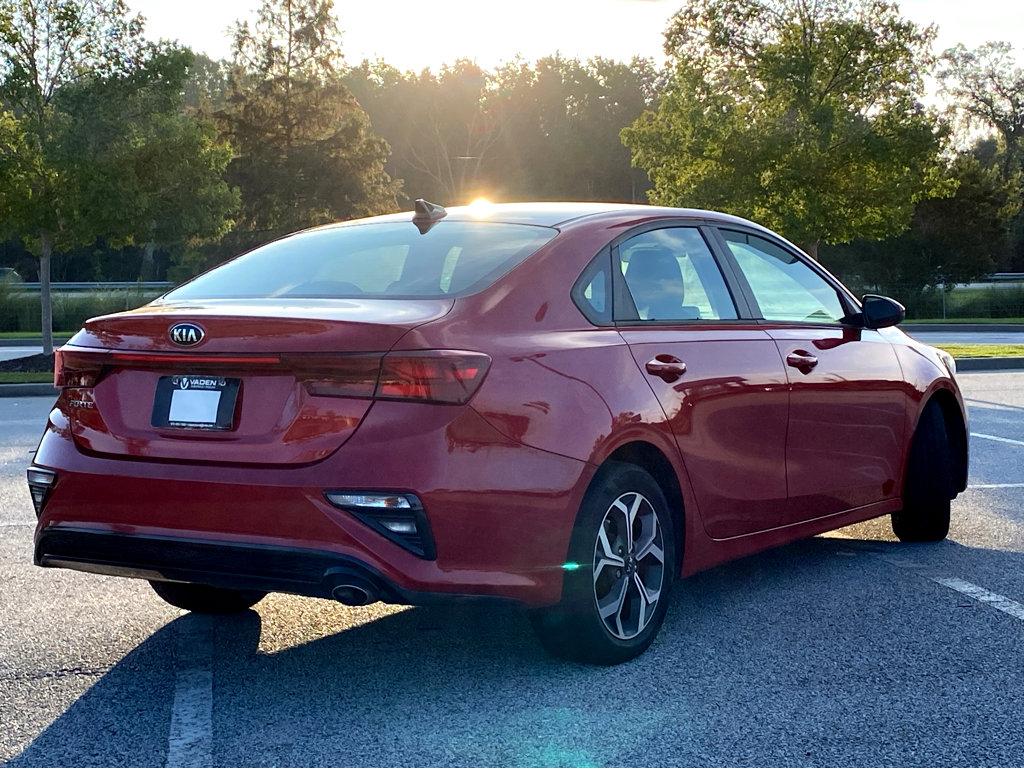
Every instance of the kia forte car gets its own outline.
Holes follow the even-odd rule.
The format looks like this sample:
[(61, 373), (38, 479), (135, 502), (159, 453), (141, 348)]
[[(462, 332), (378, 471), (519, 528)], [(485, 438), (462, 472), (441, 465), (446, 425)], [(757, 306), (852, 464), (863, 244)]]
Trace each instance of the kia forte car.
[(968, 462), (964, 409), (951, 357), (900, 332), (903, 307), (878, 295), (858, 299), (810, 257), (777, 235), (747, 220), (707, 211), (604, 204), (513, 204), (446, 209), (418, 200), (416, 211), (326, 226), (287, 236), (223, 264), (140, 309), (92, 319), (57, 355), (55, 381), (60, 393), (27, 476), (38, 519), (33, 556), (37, 565), (148, 579), (159, 596), (177, 607), (198, 612), (242, 612), (272, 590), (359, 605), (377, 601), (416, 604), (468, 597), (509, 599), (526, 607), (546, 649), (568, 658), (609, 665), (641, 654), (660, 629), (675, 581), (736, 557), (887, 514), (900, 541), (934, 541), (948, 534), (951, 499), (965, 488)]

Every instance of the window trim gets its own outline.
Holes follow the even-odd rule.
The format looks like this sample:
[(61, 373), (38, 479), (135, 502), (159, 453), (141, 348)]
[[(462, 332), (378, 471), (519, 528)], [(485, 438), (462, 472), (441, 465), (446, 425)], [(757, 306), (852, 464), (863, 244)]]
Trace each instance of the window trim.
[[(713, 231), (712, 220), (696, 219), (667, 218), (656, 220), (631, 228), (614, 239), (610, 245), (610, 256), (612, 280), (614, 284), (613, 318), (615, 327), (636, 327), (749, 325), (754, 316), (750, 310), (745, 296), (738, 290), (740, 286), (732, 274), (733, 266), (724, 264)], [(703, 240), (721, 276), (735, 308), (737, 317), (725, 319), (663, 319), (647, 320), (641, 319), (620, 269), (615, 269), (621, 244), (639, 235), (656, 230), (685, 228), (696, 230)]]
[[(615, 292), (612, 268), (611, 247), (606, 245), (586, 266), (571, 288), (570, 297), (577, 308), (592, 325), (600, 327), (614, 327)], [(607, 307), (604, 313), (597, 313), (584, 295), (585, 289), (603, 266), (606, 274), (605, 291)]]
[[(826, 327), (830, 328), (859, 327), (857, 320), (861, 313), (860, 303), (852, 293), (817, 261), (769, 231), (728, 223), (716, 223), (714, 235), (722, 252), (723, 259), (728, 262), (735, 275), (738, 284), (753, 312), (752, 316), (759, 324), (793, 327)], [(845, 317), (834, 322), (817, 321), (775, 320), (765, 318), (747, 279), (730, 248), (724, 234), (729, 231), (760, 238), (783, 250), (805, 265), (835, 291), (843, 307), (847, 312)]]

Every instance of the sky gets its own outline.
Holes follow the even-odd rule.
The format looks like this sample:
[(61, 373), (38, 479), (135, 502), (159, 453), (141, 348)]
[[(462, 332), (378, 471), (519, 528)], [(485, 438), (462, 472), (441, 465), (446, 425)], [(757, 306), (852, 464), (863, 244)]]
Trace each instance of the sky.
[[(662, 55), (662, 37), (669, 16), (682, 5), (679, 0), (517, 0), (513, 3), (490, 0), (335, 0), (345, 56), (351, 64), (366, 58), (381, 58), (402, 69), (436, 68), (459, 57), (470, 58), (487, 68), (520, 55), (529, 61), (556, 51), (568, 56), (587, 58), (597, 55), (626, 61), (635, 55), (658, 58)], [(938, 24), (938, 49), (962, 43), (972, 47), (989, 40), (1011, 40), (1018, 58), (1024, 62), (1024, 0), (901, 0), (902, 12), (919, 24)], [(128, 5), (146, 17), (149, 37), (175, 39), (215, 58), (227, 57), (230, 47), (227, 31), (235, 20), (250, 16), (260, 0), (128, 0)]]

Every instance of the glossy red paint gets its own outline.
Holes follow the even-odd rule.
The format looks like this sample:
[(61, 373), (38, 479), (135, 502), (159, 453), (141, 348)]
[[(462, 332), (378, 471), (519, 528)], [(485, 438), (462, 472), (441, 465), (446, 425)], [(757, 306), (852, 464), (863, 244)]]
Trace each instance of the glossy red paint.
[[(36, 533), (72, 528), (126, 535), (245, 544), (332, 553), (365, 565), (405, 595), (499, 596), (538, 606), (558, 601), (569, 539), (582, 497), (601, 463), (634, 444), (646, 444), (672, 468), (682, 495), (675, 508), (683, 533), (682, 574), (689, 574), (739, 556), (899, 509), (909, 438), (928, 398), (943, 397), (965, 418), (958, 387), (936, 352), (893, 329), (872, 331), (848, 325), (767, 323), (754, 316), (726, 322), (592, 324), (569, 298), (573, 284), (599, 252), (632, 229), (658, 223), (757, 226), (710, 212), (630, 206), (497, 206), (494, 220), (556, 225), (559, 235), (481, 293), (441, 300), (255, 300), (159, 304), (90, 321), (66, 349), (70, 361), (100, 361), (103, 373), (87, 404), (63, 395), (51, 415), (34, 462), (58, 473)], [(482, 383), (465, 406), (314, 395), (306, 385), (309, 369), (328, 369), (344, 356), (441, 350), (481, 352), (491, 359)], [(171, 371), (238, 377), (242, 382), (234, 429), (224, 432), (153, 428), (149, 418), (157, 379)], [(323, 493), (333, 489), (414, 493), (422, 502), (436, 547), (436, 559), (421, 558), (328, 503)], [(185, 321), (201, 325), (206, 339), (186, 352), (169, 341), (168, 326)], [(655, 359), (686, 364), (678, 379), (646, 364)], [(445, 222), (469, 218), (474, 213), (453, 208)]]

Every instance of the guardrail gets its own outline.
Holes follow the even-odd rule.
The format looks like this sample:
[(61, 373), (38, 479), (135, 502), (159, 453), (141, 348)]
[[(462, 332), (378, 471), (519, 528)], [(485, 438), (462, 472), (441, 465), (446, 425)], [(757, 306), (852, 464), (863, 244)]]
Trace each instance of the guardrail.
[[(105, 282), (51, 282), (51, 291), (88, 291), (121, 290), (135, 289), (145, 291), (165, 291), (174, 287), (175, 283), (167, 281), (126, 281), (120, 282), (109, 281)], [(9, 289), (18, 290), (39, 291), (41, 286), (40, 282), (9, 283)]]

